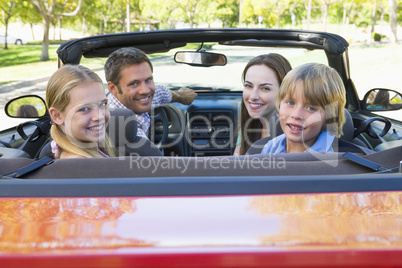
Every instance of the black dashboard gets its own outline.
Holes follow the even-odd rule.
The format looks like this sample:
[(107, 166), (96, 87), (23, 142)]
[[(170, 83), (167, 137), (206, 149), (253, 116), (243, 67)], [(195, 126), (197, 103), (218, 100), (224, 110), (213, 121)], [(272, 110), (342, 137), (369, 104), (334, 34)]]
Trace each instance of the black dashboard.
[(219, 92), (219, 94), (212, 92), (197, 92), (198, 95), (191, 105), (184, 105), (177, 103), (167, 106), (167, 112), (169, 123), (169, 138), (164, 150), (164, 154), (168, 156), (205, 156), (232, 155), (236, 146), (236, 130), (238, 123), (238, 113), (242, 97), (242, 92)]

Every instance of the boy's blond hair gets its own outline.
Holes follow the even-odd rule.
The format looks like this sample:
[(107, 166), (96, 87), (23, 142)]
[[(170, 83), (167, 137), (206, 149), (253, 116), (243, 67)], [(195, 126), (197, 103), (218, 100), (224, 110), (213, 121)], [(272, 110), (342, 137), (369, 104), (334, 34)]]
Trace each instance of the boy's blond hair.
[(280, 103), (285, 97), (294, 95), (294, 91), (298, 83), (302, 83), (304, 90), (304, 100), (313, 106), (319, 106), (325, 108), (326, 120), (325, 128), (333, 135), (339, 138), (343, 133), (342, 128), (345, 121), (344, 109), (346, 101), (346, 93), (343, 81), (335, 69), (319, 63), (308, 63), (299, 66), (290, 71), (283, 80), (279, 90), (276, 106), (276, 108), (279, 114)]

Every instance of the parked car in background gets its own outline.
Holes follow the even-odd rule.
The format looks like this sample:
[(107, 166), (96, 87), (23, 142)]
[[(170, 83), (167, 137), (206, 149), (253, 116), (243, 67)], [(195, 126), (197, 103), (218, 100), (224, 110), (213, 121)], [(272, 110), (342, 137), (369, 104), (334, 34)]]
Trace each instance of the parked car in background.
[[(191, 105), (173, 103), (155, 111), (149, 138), (159, 144), (161, 156), (151, 155), (132, 139), (136, 124), (130, 111), (113, 109), (108, 130), (120, 157), (96, 159), (49, 159), (49, 118), (46, 105), (40, 95), (21, 96), (8, 102), (4, 110), (9, 117), (21, 118), (17, 112), (20, 106), (30, 104), (36, 108), (37, 115), (23, 117), (27, 120), (17, 126), (0, 131), (0, 267), (114, 267), (146, 266), (151, 267), (345, 267), (391, 267), (402, 266), (402, 179), (400, 164), (402, 160), (402, 121), (374, 113), (400, 110), (402, 97), (396, 90), (375, 87), (359, 99), (349, 67), (348, 43), (340, 36), (324, 32), (272, 29), (179, 29), (101, 35), (72, 40), (61, 45), (58, 50), (59, 64), (79, 64), (82, 58), (104, 58), (119, 48), (132, 46), (144, 50), (153, 61), (155, 82), (175, 90), (187, 86), (197, 91), (198, 96)], [(294, 67), (307, 62), (320, 62), (336, 68), (345, 84), (347, 119), (342, 140), (334, 153), (262, 154), (257, 153), (241, 156), (232, 156), (236, 144), (238, 115), (242, 94), (241, 73), (247, 62), (255, 56), (272, 52), (283, 54)], [(384, 93), (389, 96), (387, 105), (377, 105), (373, 98)]]
[[(16, 37), (11, 35), (7, 35), (7, 44), (9, 44), (22, 45), (27, 44), (27, 40), (21, 37)], [(5, 39), (6, 41), (5, 35), (0, 35), (0, 44), (5, 44)]]

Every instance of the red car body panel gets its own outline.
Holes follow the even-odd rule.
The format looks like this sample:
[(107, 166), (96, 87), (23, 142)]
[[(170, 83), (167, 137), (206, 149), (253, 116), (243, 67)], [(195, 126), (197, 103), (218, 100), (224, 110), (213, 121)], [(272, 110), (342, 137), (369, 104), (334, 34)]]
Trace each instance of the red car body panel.
[(128, 267), (136, 266), (159, 267), (251, 267), (274, 266), (278, 267), (313, 266), (374, 266), (389, 267), (402, 266), (402, 192), (364, 192), (358, 193), (293, 194), (281, 195), (182, 197), (149, 197), (145, 198), (125, 197), (41, 198), (0, 198), (1, 215), (0, 220), (0, 267)]

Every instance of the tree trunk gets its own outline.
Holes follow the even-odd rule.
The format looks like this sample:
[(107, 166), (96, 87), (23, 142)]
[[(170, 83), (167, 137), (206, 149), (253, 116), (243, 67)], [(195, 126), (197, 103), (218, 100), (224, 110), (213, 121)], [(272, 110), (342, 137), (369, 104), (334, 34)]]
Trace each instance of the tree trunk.
[(49, 55), (48, 51), (49, 47), (49, 37), (50, 19), (48, 18), (43, 18), (44, 29), (44, 33), (42, 47), (41, 55), (39, 61), (48, 61), (49, 59)]
[(391, 39), (393, 43), (397, 43), (398, 42), (397, 33), (397, 5), (396, 0), (389, 0), (389, 7), (390, 11), (389, 18), (392, 35)]
[(82, 28), (83, 36), (86, 36), (87, 32), (87, 29), (85, 17), (81, 18), (83, 19), (82, 22)]
[(372, 21), (371, 34), (372, 37), (372, 35), (375, 31), (376, 15), (376, 1), (374, 1), (373, 5), (372, 14), (372, 19), (371, 17)]
[(33, 23), (29, 23), (30, 25), (30, 27), (32, 35), (33, 40), (35, 41), (34, 28), (34, 24)]
[(326, 32), (327, 19), (328, 15), (328, 5), (325, 3), (323, 7), (324, 10), (323, 11), (324, 15), (323, 13), (323, 31)]
[(8, 33), (8, 24), (9, 20), (7, 17), (5, 20), (5, 30), (6, 28), (5, 35), (5, 39), (4, 48), (3, 46), (4, 50), (6, 50), (8, 49), (8, 43), (7, 39)]
[(56, 32), (57, 28), (56, 30), (56, 24), (54, 24), (52, 23), (54, 31), (53, 29), (53, 36), (52, 40), (55, 41), (56, 39)]
[(313, 0), (308, 0), (307, 15), (307, 30), (309, 30), (310, 26), (311, 17), (312, 1)]
[(59, 41), (63, 40), (62, 39), (62, 18), (59, 17), (58, 19), (59, 29)]

